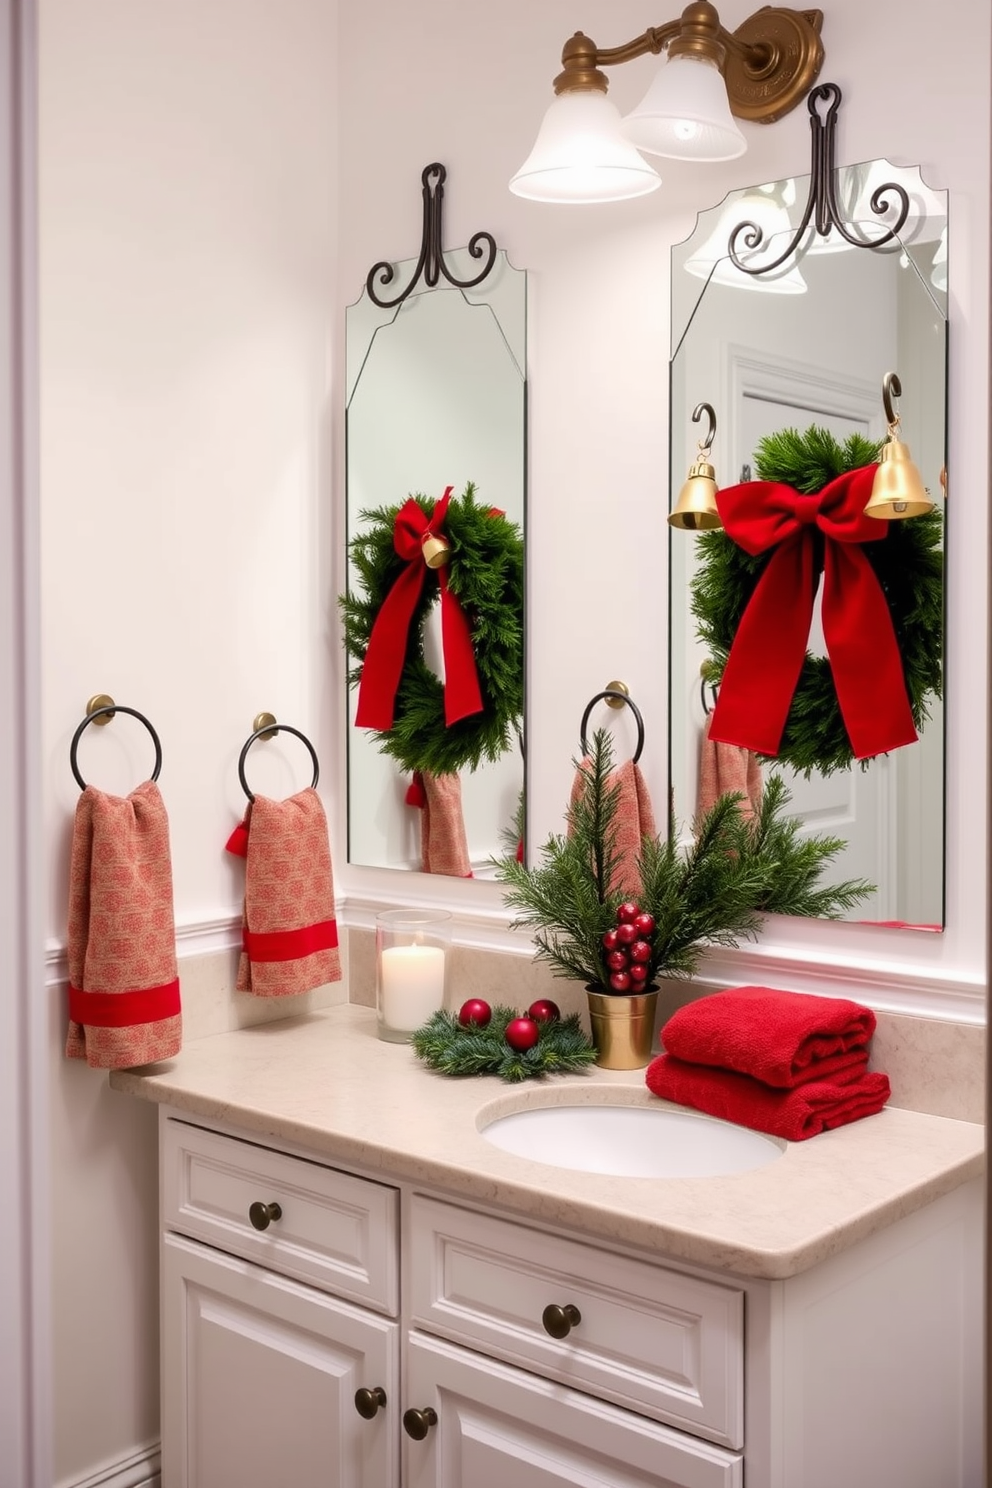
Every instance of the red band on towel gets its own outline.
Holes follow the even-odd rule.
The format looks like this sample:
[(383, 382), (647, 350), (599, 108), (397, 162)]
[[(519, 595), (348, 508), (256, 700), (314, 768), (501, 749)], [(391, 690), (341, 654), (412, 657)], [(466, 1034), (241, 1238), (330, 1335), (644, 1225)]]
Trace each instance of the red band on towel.
[(251, 962), (278, 962), (300, 959), (318, 952), (338, 948), (338, 937), (336, 919), (329, 919), (317, 924), (292, 930), (269, 932), (254, 932), (243, 928), (243, 946)]
[(249, 831), (243, 820), (234, 828), (225, 845), (225, 850), (231, 854), (247, 858)]
[(78, 989), (69, 983), (69, 1018), (83, 1026), (118, 1028), (160, 1021), (179, 1014), (181, 1010), (179, 978), (152, 988), (113, 993), (94, 992)]

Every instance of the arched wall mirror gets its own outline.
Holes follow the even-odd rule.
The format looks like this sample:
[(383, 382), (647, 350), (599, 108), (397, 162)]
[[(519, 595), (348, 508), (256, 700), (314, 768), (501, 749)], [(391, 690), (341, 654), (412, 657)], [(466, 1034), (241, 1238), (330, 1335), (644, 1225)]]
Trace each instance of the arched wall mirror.
[[(526, 273), (511, 266), (504, 251), (495, 249), (491, 268), (474, 288), (457, 287), (445, 274), (417, 278), (420, 260), (394, 264), (393, 279), (378, 297), (387, 300), (417, 279), (414, 289), (398, 304), (380, 306), (369, 286), (346, 313), (348, 593), (357, 592), (352, 543), (368, 524), (368, 513), (401, 505), (412, 495), (436, 501), (450, 485), (454, 504), (472, 483), (478, 504), (496, 509), (524, 535), (526, 473)], [(380, 736), (356, 725), (357, 688), (349, 693), (348, 778), (349, 861), (359, 865), (425, 871), (424, 812), (412, 798), (410, 773), (380, 748)], [(457, 773), (470, 870), (476, 878), (491, 874), (491, 859), (511, 849), (523, 807), (524, 770), (522, 719), (499, 758)], [(445, 680), (439, 604), (435, 604), (422, 631), (424, 659), (438, 677)], [(465, 248), (443, 252), (445, 270), (465, 284), (479, 275), (480, 261)], [(431, 254), (440, 251), (439, 223)], [(425, 244), (428, 236), (425, 193)]]
[[(937, 603), (942, 604), (944, 495), (946, 491), (947, 195), (927, 188), (918, 171), (875, 161), (834, 171), (837, 202), (853, 234), (871, 242), (884, 230), (885, 217), (873, 216), (871, 198), (880, 182), (899, 182), (908, 195), (909, 211), (896, 239), (884, 247), (852, 247), (833, 231), (823, 236), (810, 229), (783, 265), (765, 280), (742, 274), (728, 256), (728, 241), (736, 222), (760, 222), (764, 230), (761, 251), (769, 262), (788, 245), (808, 199), (810, 176), (737, 192), (699, 218), (694, 233), (672, 252), (671, 472), (673, 504), (696, 457), (704, 425), (692, 418), (700, 402), (713, 406), (717, 428), (709, 458), (720, 490), (760, 478), (767, 437), (791, 429), (803, 437), (811, 427), (828, 431), (842, 444), (854, 433), (878, 445), (887, 435), (881, 387), (887, 373), (898, 372), (900, 439), (905, 441), (935, 506), (930, 522)], [(850, 918), (921, 930), (942, 929), (944, 896), (944, 747), (942, 701), (932, 694), (917, 741), (848, 767), (800, 770), (768, 756), (748, 758), (763, 771), (785, 772), (795, 813), (810, 829), (835, 835), (848, 844), (833, 864), (832, 877), (867, 879), (877, 890)], [(701, 769), (712, 767), (712, 749), (705, 736), (721, 675), (701, 638), (697, 588), (711, 534), (671, 528), (670, 762), (675, 801), (691, 815), (699, 798)], [(806, 655), (824, 656), (819, 585)], [(922, 640), (930, 647), (939, 673), (942, 625)]]

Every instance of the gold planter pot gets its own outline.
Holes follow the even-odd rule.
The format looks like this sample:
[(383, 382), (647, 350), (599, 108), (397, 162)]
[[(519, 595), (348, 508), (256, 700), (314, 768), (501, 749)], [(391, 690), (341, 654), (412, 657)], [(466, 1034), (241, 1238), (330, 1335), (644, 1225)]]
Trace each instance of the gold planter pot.
[(618, 994), (601, 992), (590, 986), (587, 991), (592, 1040), (597, 1053), (596, 1065), (607, 1069), (626, 1070), (646, 1067), (652, 1058), (658, 991), (655, 987), (636, 994)]

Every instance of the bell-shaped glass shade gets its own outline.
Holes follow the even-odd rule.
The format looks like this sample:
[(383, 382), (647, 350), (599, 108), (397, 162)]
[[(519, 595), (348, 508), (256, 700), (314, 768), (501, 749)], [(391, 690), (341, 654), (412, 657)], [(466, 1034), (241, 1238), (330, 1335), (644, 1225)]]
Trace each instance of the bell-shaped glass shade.
[(532, 152), (510, 181), (510, 191), (530, 200), (559, 203), (591, 203), (615, 201), (647, 194), (661, 185), (660, 177), (621, 133), (619, 112), (601, 90), (569, 90), (558, 95), (546, 112)]
[(736, 251), (741, 261), (749, 268), (771, 264), (784, 251), (793, 234), (786, 208), (770, 196), (759, 192), (750, 192), (726, 204), (711, 234), (685, 264), (687, 271), (712, 283), (766, 293), (797, 294), (806, 292), (807, 286), (793, 254), (778, 268), (755, 274), (742, 271), (729, 256), (728, 248), (734, 229), (742, 223), (751, 223), (762, 232), (760, 239), (752, 249), (746, 246), (747, 232), (739, 235)]
[(745, 152), (746, 141), (731, 113), (725, 82), (717, 66), (705, 59), (679, 55), (670, 58), (659, 70), (641, 103), (622, 122), (623, 135), (641, 151), (677, 159), (711, 162), (733, 159)]

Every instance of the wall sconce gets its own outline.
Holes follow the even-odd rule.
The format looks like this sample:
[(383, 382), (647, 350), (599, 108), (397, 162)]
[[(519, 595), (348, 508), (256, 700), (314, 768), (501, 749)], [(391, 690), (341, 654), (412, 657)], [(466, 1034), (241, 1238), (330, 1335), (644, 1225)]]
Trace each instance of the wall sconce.
[[(747, 143), (734, 119), (771, 123), (794, 109), (815, 81), (823, 62), (822, 12), (768, 6), (746, 19), (733, 33), (724, 28), (710, 0), (693, 0), (678, 20), (654, 27), (619, 47), (602, 49), (579, 31), (562, 48), (562, 72), (554, 79), (555, 99), (545, 115), (533, 150), (509, 183), (511, 192), (531, 200), (568, 203), (605, 202), (643, 195), (659, 187), (660, 177), (638, 152), (704, 162), (732, 159), (744, 152)], [(641, 103), (624, 120), (607, 97), (608, 80), (600, 68), (667, 51), (667, 59)]]

